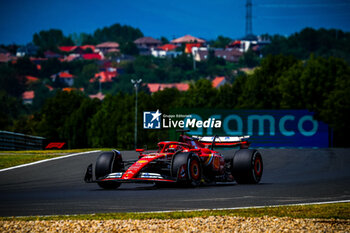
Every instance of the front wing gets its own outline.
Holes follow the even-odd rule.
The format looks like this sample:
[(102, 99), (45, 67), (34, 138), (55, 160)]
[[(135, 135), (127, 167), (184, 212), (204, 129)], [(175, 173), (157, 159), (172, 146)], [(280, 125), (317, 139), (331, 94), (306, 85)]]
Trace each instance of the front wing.
[(123, 183), (146, 183), (163, 182), (174, 183), (177, 181), (174, 179), (169, 178), (171, 177), (167, 177), (157, 173), (139, 173), (137, 177), (128, 177), (127, 175), (123, 177), (123, 176), (126, 172), (121, 172), (111, 173), (101, 179), (93, 179), (92, 164), (90, 164), (87, 169), (84, 179), (85, 182), (87, 183), (108, 182), (113, 181)]

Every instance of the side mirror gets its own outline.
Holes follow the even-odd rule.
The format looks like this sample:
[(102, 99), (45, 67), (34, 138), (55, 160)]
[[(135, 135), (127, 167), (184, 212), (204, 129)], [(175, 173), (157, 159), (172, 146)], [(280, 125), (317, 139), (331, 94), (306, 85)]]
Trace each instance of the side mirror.
[(144, 149), (136, 149), (136, 153), (137, 152), (141, 153), (145, 151)]

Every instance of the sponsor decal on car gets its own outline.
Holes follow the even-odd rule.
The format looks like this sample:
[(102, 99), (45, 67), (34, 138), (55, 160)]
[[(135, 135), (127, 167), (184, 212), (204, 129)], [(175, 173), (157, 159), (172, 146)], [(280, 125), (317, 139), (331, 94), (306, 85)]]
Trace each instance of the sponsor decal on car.
[(137, 161), (137, 163), (147, 163), (149, 161), (145, 160), (141, 160)]

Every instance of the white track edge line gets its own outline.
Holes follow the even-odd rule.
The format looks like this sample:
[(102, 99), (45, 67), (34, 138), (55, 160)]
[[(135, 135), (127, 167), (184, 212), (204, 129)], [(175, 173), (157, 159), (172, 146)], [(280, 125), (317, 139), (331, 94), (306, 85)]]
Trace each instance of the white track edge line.
[(305, 203), (288, 204), (276, 205), (254, 206), (242, 207), (222, 208), (202, 209), (196, 209), (176, 210), (158, 211), (138, 212), (130, 212), (133, 213), (161, 213), (180, 212), (190, 212), (194, 211), (195, 212), (204, 211), (229, 210), (248, 209), (252, 208), (253, 209), (263, 208), (272, 207), (278, 207), (297, 206), (314, 205), (329, 204), (342, 203), (346, 203), (350, 202), (350, 200), (339, 200), (337, 201), (315, 202)]
[(65, 155), (63, 156), (51, 158), (49, 159), (41, 160), (34, 162), (20, 165), (7, 168), (1, 169), (0, 168), (0, 172), (2, 172), (6, 171), (20, 168), (34, 165), (38, 164), (55, 160), (63, 159), (66, 158), (80, 155), (85, 154), (97, 152), (99, 152), (102, 150), (96, 150), (94, 151), (80, 152), (78, 153)]
[(196, 209), (178, 210), (158, 211), (138, 212), (117, 212), (101, 213), (81, 214), (75, 214), (69, 215), (71, 214), (59, 215), (48, 215), (28, 216), (14, 216), (15, 218), (32, 217), (53, 217), (64, 216), (69, 217), (69, 216), (90, 215), (100, 214), (119, 213), (134, 213), (139, 214), (139, 213), (143, 214), (152, 213), (161, 213), (182, 212), (196, 212), (205, 211), (226, 210), (231, 210), (246, 209), (250, 209), (250, 208), (254, 209), (270, 207), (282, 207), (295, 206), (316, 205), (326, 204), (345, 203), (349, 203), (350, 201), (350, 200), (339, 200), (337, 201), (318, 202), (308, 203), (287, 204), (283, 205), (274, 205), (258, 206), (242, 207), (224, 208), (204, 209)]

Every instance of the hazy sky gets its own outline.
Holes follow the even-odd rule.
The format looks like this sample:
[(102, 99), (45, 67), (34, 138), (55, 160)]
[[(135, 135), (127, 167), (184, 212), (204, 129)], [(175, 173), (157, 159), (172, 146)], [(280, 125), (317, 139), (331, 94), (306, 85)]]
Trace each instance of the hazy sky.
[[(52, 28), (61, 29), (66, 36), (75, 32), (79, 33), (83, 32), (92, 33), (97, 29), (117, 23), (124, 24), (139, 28), (145, 35), (157, 38), (164, 36), (170, 39), (188, 34), (207, 39), (215, 39), (219, 34), (233, 38), (238, 38), (245, 35), (245, 0), (178, 0), (174, 1), (160, 0), (94, 0), (63, 0), (59, 1), (43, 0), (0, 0), (0, 44), (8, 44), (12, 43), (23, 44), (30, 42), (34, 33)], [(263, 33), (289, 35), (306, 27), (321, 28), (335, 28), (350, 32), (350, 0), (253, 0), (253, 33), (258, 35)]]

